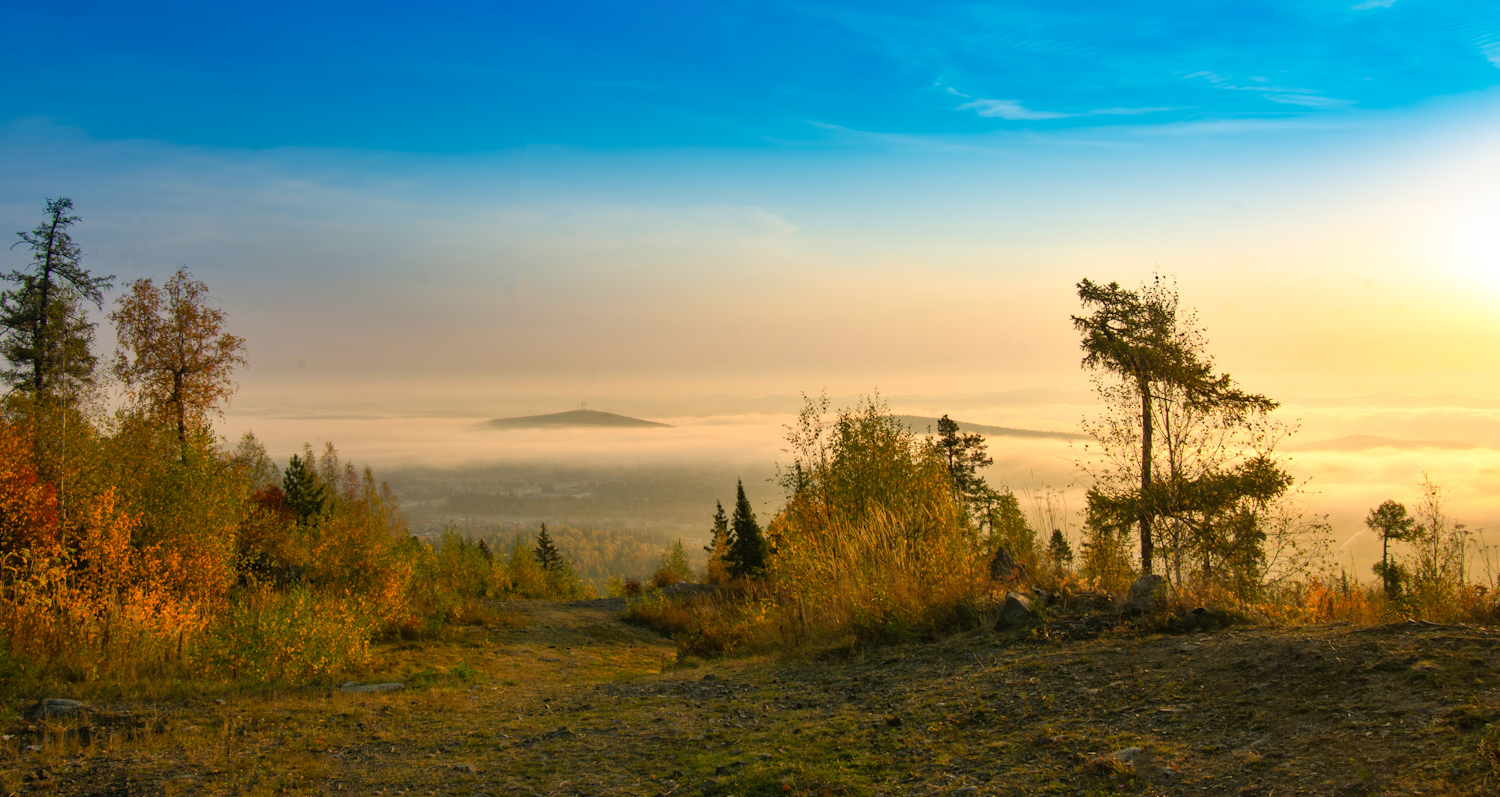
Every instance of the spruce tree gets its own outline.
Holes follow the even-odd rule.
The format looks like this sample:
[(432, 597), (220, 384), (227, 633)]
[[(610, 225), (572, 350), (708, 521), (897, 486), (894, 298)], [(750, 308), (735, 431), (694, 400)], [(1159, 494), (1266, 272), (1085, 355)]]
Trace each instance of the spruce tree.
[(709, 544), (703, 548), (712, 557), (719, 551), (721, 545), (727, 548), (730, 540), (729, 523), (722, 505), (722, 501), (716, 501), (716, 512), (713, 518), (712, 536)]
[(731, 536), (727, 557), (730, 573), (736, 578), (752, 578), (764, 575), (768, 554), (766, 542), (743, 488), (742, 482), (738, 482), (736, 503), (731, 524)]
[(538, 563), (543, 570), (550, 573), (558, 569), (563, 563), (562, 556), (552, 541), (544, 523), (542, 523), (537, 538), (537, 544), (535, 550), (535, 557)]
[(1055, 564), (1060, 567), (1073, 564), (1075, 556), (1061, 529), (1054, 529), (1051, 538), (1048, 548), (1048, 554)]
[(286, 497), (286, 504), (293, 514), (298, 525), (311, 525), (321, 514), (326, 502), (326, 488), (320, 482), (310, 463), (311, 456), (306, 460), (294, 454), (290, 459), (283, 477), (283, 491)]

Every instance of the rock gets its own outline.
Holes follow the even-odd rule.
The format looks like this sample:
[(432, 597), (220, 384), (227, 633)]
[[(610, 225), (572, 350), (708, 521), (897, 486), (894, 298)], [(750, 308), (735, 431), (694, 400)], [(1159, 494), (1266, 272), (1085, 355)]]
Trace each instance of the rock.
[(339, 686), (339, 691), (347, 693), (360, 693), (383, 692), (400, 690), (405, 688), (404, 684), (392, 682), (387, 683), (367, 684), (362, 685), (355, 682), (349, 682)]
[(453, 765), (452, 769), (460, 772), (472, 774), (477, 773), (478, 769), (473, 763), (461, 763)]
[(86, 705), (79, 701), (68, 699), (49, 698), (39, 701), (29, 714), (31, 719), (45, 719), (59, 717), (69, 717), (76, 716)]
[(1024, 567), (1015, 561), (1011, 553), (1005, 547), (999, 546), (992, 558), (989, 567), (990, 578), (994, 581), (1017, 581), (1026, 578), (1027, 573)]
[(1207, 609), (1203, 607), (1199, 607), (1190, 611), (1181, 618), (1171, 618), (1167, 624), (1167, 631), (1175, 633), (1184, 633), (1208, 629), (1212, 624), (1212, 620)]
[(1137, 761), (1148, 757), (1148, 753), (1142, 747), (1128, 747), (1115, 752), (1111, 755), (1115, 760), (1125, 764), (1130, 764), (1134, 765)]
[(1022, 594), (1014, 592), (1009, 592), (1001, 609), (995, 630), (1004, 630), (1021, 626), (1029, 623), (1036, 618), (1036, 614), (1032, 607), (1032, 602), (1030, 598)]
[(1163, 576), (1156, 574), (1148, 574), (1140, 577), (1133, 582), (1129, 590), (1127, 600), (1122, 610), (1125, 614), (1138, 614), (1143, 613), (1165, 602), (1166, 597), (1170, 587)]
[(541, 734), (537, 736), (526, 739), (519, 743), (520, 746), (531, 746), (543, 741), (563, 739), (574, 737), (576, 734), (564, 725), (553, 731)]
[(1139, 776), (1149, 777), (1155, 774), (1156, 770), (1153, 764), (1151, 754), (1143, 748), (1133, 746), (1116, 751), (1111, 757), (1117, 762), (1128, 767)]
[(890, 727), (899, 727), (903, 725), (903, 719), (898, 716), (890, 716), (885, 722), (886, 725)]

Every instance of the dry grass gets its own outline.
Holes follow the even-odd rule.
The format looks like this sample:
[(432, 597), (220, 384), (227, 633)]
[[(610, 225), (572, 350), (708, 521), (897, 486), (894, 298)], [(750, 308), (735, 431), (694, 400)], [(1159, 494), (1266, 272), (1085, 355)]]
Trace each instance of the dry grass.
[[(34, 722), (11, 716), (0, 752), (0, 780), (8, 791), (62, 794), (737, 794), (1169, 794), (1490, 794), (1496, 784), (1493, 720), (1500, 712), (1499, 640), (1484, 629), (1414, 623), (1293, 629), (1242, 626), (1227, 632), (1166, 637), (1116, 629), (1082, 641), (976, 631), (873, 650), (722, 661), (674, 668), (671, 642), (615, 621), (605, 601), (583, 606), (526, 601), (435, 639), (379, 645), (363, 680), (405, 680), (408, 691), (347, 695), (324, 687), (283, 692), (231, 690), (189, 698), (95, 702), (85, 720)], [(1130, 746), (1148, 754), (1127, 764), (1113, 754)]]

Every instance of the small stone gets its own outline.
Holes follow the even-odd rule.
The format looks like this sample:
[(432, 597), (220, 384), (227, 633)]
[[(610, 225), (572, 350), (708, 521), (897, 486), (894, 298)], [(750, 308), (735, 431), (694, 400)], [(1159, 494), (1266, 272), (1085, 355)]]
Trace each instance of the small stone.
[(1115, 752), (1112, 757), (1119, 762), (1129, 764), (1133, 764), (1147, 755), (1146, 751), (1140, 747), (1128, 747)]
[(890, 716), (885, 722), (886, 725), (890, 727), (900, 727), (903, 723), (903, 719), (898, 716)]
[(83, 702), (67, 699), (50, 698), (41, 700), (30, 712), (31, 719), (45, 719), (55, 717), (68, 717), (75, 716), (84, 706)]
[(364, 693), (383, 692), (400, 690), (405, 688), (405, 684), (393, 682), (361, 685), (355, 682), (349, 682), (339, 687), (341, 692), (350, 693)]
[(453, 770), (460, 772), (472, 774), (477, 773), (478, 769), (473, 763), (461, 763), (453, 765)]

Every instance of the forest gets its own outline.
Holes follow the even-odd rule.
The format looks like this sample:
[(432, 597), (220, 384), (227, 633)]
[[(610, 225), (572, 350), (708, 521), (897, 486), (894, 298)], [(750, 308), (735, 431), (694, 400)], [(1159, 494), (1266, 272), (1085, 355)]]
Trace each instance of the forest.
[[(1290, 432), (1275, 416), (1276, 400), (1247, 390), (1216, 367), (1195, 316), (1161, 276), (1132, 288), (1081, 280), (1074, 326), (1101, 404), (1077, 463), (1089, 480), (1082, 544), (1074, 551), (1057, 508), (1038, 504), (1028, 512), (1010, 489), (985, 482), (989, 441), (944, 417), (932, 435), (919, 435), (874, 393), (854, 407), (832, 408), (827, 398), (810, 397), (786, 435), (790, 459), (776, 468), (782, 505), (761, 523), (741, 488), (729, 506), (703, 507), (703, 552), (661, 539), (649, 544), (586, 529), (496, 525), (414, 537), (393, 493), (371, 470), (343, 460), (331, 442), (275, 463), (252, 434), (227, 442), (214, 431), (245, 360), (245, 341), (229, 332), (228, 315), (185, 266), (160, 284), (145, 278), (121, 286), (88, 270), (71, 232), (78, 220), (68, 199), (48, 200), (42, 224), (18, 237), (31, 265), (7, 274), (0, 310), (7, 392), (0, 424), (0, 675), (13, 693), (34, 693), (54, 683), (122, 684), (148, 680), (297, 684), (333, 682), (369, 665), (372, 645), (441, 634), (443, 627), (473, 621), (507, 599), (630, 598), (625, 617), (674, 635), (683, 659), (798, 648), (813, 639), (863, 648), (991, 625), (1020, 599), (1027, 623), (1076, 613), (1162, 629), (1211, 614), (1217, 622), (1490, 621), (1496, 614), (1495, 586), (1472, 583), (1467, 530), (1446, 516), (1441, 487), (1426, 482), (1411, 509), (1393, 499), (1371, 508), (1367, 524), (1384, 546), (1373, 575), (1332, 569), (1327, 520), (1307, 511), (1299, 482), (1276, 448)], [(682, 599), (653, 590), (685, 580), (717, 586), (711, 594)], [(105, 312), (119, 345), (105, 353), (88, 309)]]

